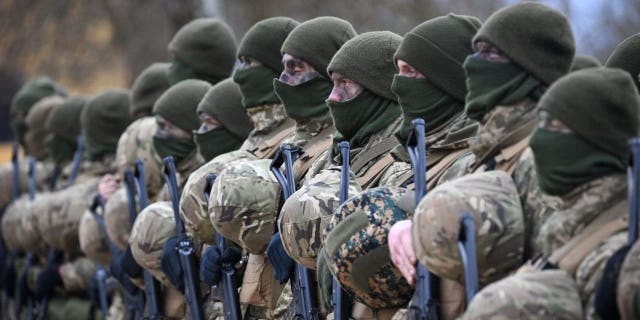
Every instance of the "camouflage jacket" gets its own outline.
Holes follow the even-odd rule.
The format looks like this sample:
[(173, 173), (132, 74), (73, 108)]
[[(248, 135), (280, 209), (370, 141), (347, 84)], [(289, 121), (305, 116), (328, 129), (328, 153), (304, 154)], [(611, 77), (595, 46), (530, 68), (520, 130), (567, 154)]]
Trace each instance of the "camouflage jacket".
[(536, 110), (536, 102), (528, 98), (519, 103), (507, 106), (497, 106), (491, 111), (485, 115), (475, 136), (469, 140), (469, 147), (472, 152), (456, 161), (443, 175), (439, 182), (445, 182), (470, 173), (498, 169), (512, 172), (515, 163), (526, 147), (516, 148), (526, 141), (525, 139), (535, 126), (537, 117)]
[(245, 150), (251, 152), (259, 158), (269, 158), (276, 150), (282, 141), (293, 134), (294, 126), (294, 121), (287, 117), (283, 104), (275, 104), (256, 107), (246, 110), (254, 125), (254, 128), (240, 148), (241, 150)]
[[(13, 193), (13, 167), (12, 163), (7, 163), (0, 166), (0, 208), (4, 207), (11, 202)], [(38, 191), (48, 190), (48, 186), (54, 167), (53, 163), (49, 161), (37, 161), (35, 170), (36, 176), (36, 187)], [(24, 159), (19, 161), (18, 167), (19, 171), (19, 189), (21, 194), (24, 194), (28, 192), (29, 164), (29, 160)]]
[[(427, 181), (436, 181), (440, 177), (440, 173), (445, 171), (447, 167), (445, 163), (441, 163), (442, 160), (448, 163), (452, 163), (459, 158), (468, 154), (469, 140), (477, 130), (477, 122), (467, 118), (464, 114), (454, 117), (454, 118), (440, 128), (434, 130), (425, 137), (427, 152), (426, 158), (427, 162)], [(405, 146), (399, 145), (390, 152), (395, 161), (385, 172), (380, 179), (379, 185), (384, 186), (395, 186), (406, 187), (413, 179), (412, 165)], [(429, 173), (430, 168), (436, 168), (438, 172)], [(436, 165), (441, 162), (440, 166)]]
[[(362, 167), (355, 170), (354, 174), (364, 189), (377, 186), (380, 179), (380, 173), (384, 171), (394, 161), (388, 151), (367, 162)], [(402, 117), (399, 117), (386, 127), (386, 128), (371, 136), (364, 146), (359, 148), (354, 148), (350, 150), (350, 160), (352, 165), (358, 161), (360, 156), (365, 155), (370, 150), (384, 141), (389, 141), (395, 138), (395, 144), (398, 145), (397, 139), (393, 135), (402, 123)], [(333, 148), (330, 147), (312, 164), (305, 176), (303, 181), (308, 181), (323, 170), (340, 165), (341, 159), (339, 154), (334, 154)], [(378, 169), (373, 166), (385, 157), (389, 160), (386, 167)], [(373, 180), (363, 181), (363, 179), (371, 175)]]
[[(541, 227), (536, 240), (536, 245), (545, 255), (550, 254), (576, 236), (598, 216), (616, 204), (627, 199), (627, 181), (625, 175), (609, 175), (589, 182), (578, 187), (562, 198), (562, 205), (560, 210), (552, 213), (544, 222)], [(578, 267), (575, 276), (584, 310), (584, 314), (587, 319), (597, 319), (593, 306), (595, 290), (601, 278), (606, 263), (612, 254), (627, 243), (627, 232), (619, 232), (601, 243), (596, 249), (584, 258)]]

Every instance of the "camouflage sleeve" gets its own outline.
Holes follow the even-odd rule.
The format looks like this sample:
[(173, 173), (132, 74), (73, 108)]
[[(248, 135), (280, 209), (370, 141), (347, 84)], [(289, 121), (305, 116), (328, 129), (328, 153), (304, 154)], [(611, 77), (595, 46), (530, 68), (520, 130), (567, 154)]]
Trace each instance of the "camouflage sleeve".
[(321, 171), (331, 166), (331, 162), (330, 155), (331, 154), (330, 150), (326, 150), (314, 161), (309, 169), (300, 183), (303, 184), (307, 182)]
[(63, 264), (60, 268), (60, 273), (65, 289), (72, 292), (86, 290), (88, 283), (95, 273), (97, 269), (97, 267), (94, 262), (85, 257), (79, 257), (72, 261)]
[(385, 171), (382, 175), (378, 183), (379, 186), (388, 186), (399, 187), (405, 182), (407, 173), (412, 173), (412, 164), (400, 161), (396, 161), (389, 167)]
[(469, 153), (457, 159), (443, 174), (437, 183), (438, 185), (448, 181), (454, 180), (467, 174), (475, 160), (475, 155), (470, 152)]
[(595, 291), (602, 277), (604, 269), (609, 258), (619, 249), (628, 243), (628, 236), (626, 231), (615, 234), (606, 240), (584, 259), (577, 269), (575, 278), (578, 286), (582, 302), (585, 319), (599, 319), (594, 307)]
[(0, 208), (4, 207), (11, 201), (12, 197), (12, 193), (13, 183), (12, 176), (13, 170), (11, 164), (7, 163), (0, 166)]

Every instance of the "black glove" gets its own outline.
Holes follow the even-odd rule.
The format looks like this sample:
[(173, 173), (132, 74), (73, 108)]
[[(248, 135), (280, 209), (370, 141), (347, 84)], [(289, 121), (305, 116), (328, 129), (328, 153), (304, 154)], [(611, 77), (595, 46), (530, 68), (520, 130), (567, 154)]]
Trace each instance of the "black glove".
[(126, 251), (124, 252), (119, 252), (111, 257), (112, 259), (109, 268), (110, 273), (112, 277), (116, 279), (127, 292), (131, 294), (135, 294), (138, 292), (138, 288), (134, 285), (127, 274), (123, 272), (122, 263), (124, 256)]
[(606, 263), (602, 276), (599, 283), (596, 288), (594, 303), (595, 311), (599, 314), (600, 318), (605, 320), (610, 319), (620, 319), (619, 311), (617, 305), (617, 287), (619, 274), (621, 267), (630, 248), (630, 245), (625, 245), (613, 254)]
[(202, 257), (201, 257), (200, 272), (201, 281), (210, 286), (218, 285), (222, 278), (222, 268), (223, 264), (227, 263), (233, 266), (242, 259), (242, 253), (238, 248), (232, 247), (227, 247), (222, 255), (218, 247), (208, 247), (205, 251)]
[(120, 262), (120, 267), (123, 273), (128, 276), (132, 278), (142, 278), (144, 269), (137, 263), (133, 257), (130, 246), (127, 245), (126, 249), (122, 255)]
[(292, 275), (294, 269), (295, 263), (287, 253), (284, 248), (280, 238), (280, 234), (278, 231), (272, 238), (267, 249), (267, 256), (273, 267), (275, 276), (278, 281), (282, 284), (286, 283)]
[(16, 301), (19, 301), (21, 305), (18, 307), (20, 307), (24, 306), (27, 302), (27, 297), (30, 293), (28, 286), (27, 278), (28, 274), (28, 270), (26, 267), (21, 274), (17, 282)]
[(56, 286), (63, 284), (62, 279), (60, 275), (58, 270), (60, 265), (56, 263), (48, 263), (45, 267), (39, 274), (37, 277), (36, 286), (36, 290), (35, 294), (37, 299), (41, 299), (52, 296), (54, 293)]
[(184, 292), (183, 270), (180, 262), (180, 258), (177, 246), (180, 240), (184, 239), (184, 235), (176, 235), (169, 238), (163, 249), (161, 260), (161, 269), (163, 272), (169, 279), (172, 284), (182, 292)]

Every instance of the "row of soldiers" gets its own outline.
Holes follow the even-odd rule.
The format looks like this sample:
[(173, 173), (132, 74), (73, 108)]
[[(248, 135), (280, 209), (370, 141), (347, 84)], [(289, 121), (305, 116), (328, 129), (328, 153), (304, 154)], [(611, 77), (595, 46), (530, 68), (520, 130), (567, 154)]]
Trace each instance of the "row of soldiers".
[(230, 27), (218, 19), (195, 19), (178, 31), (168, 46), (173, 62), (152, 64), (138, 76), (130, 90), (109, 90), (91, 97), (68, 97), (62, 87), (45, 77), (30, 81), (13, 97), (11, 127), (28, 158), (0, 168), (3, 316), (10, 319), (38, 316), (49, 319), (120, 318), (221, 319), (456, 319), (637, 319), (640, 315), (640, 245), (636, 244), (638, 221), (628, 218), (629, 207), (639, 209), (633, 175), (626, 176), (631, 157), (628, 140), (639, 135), (640, 33), (620, 43), (603, 66), (595, 59), (575, 55), (575, 42), (568, 21), (562, 13), (538, 3), (524, 2), (500, 9), (483, 22), (474, 17), (450, 14), (425, 21), (402, 37), (386, 30), (358, 34), (347, 20), (324, 16), (301, 22), (283, 16), (265, 19), (252, 26), (237, 44)]

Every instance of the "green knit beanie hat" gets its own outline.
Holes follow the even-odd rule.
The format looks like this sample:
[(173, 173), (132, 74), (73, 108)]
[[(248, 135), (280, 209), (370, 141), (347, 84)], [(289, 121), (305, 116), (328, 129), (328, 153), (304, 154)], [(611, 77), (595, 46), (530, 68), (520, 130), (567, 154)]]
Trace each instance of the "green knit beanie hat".
[(571, 28), (566, 17), (558, 11), (536, 2), (522, 2), (515, 5), (506, 7), (495, 12), (487, 19), (474, 38), (473, 43), (480, 41), (486, 41), (496, 46), (518, 65), (544, 84), (549, 85), (569, 71), (575, 52), (575, 43)]
[(130, 114), (129, 101), (129, 91), (122, 89), (115, 89), (106, 91), (90, 99), (84, 107), (81, 116), (81, 130), (87, 141), (94, 142), (111, 148), (115, 151), (119, 137), (133, 120)]
[(71, 97), (63, 101), (61, 105), (54, 109), (48, 117), (46, 123), (46, 128), (48, 132), (61, 136), (71, 142), (75, 143), (77, 137), (80, 133), (80, 118), (83, 108), (87, 102), (86, 97)]
[(623, 69), (629, 73), (633, 79), (636, 86), (640, 91), (640, 83), (638, 76), (640, 73), (640, 32), (624, 40), (615, 48), (605, 65), (606, 67)]
[(328, 79), (327, 67), (332, 58), (341, 47), (348, 41), (357, 35), (353, 27), (348, 21), (334, 17), (317, 17), (300, 24), (292, 31), (284, 42), (280, 51), (292, 55), (305, 61), (315, 68), (315, 70)]
[(480, 20), (475, 17), (451, 14), (435, 18), (422, 23), (406, 34), (394, 56), (395, 60), (402, 59), (422, 73), (429, 81), (459, 101), (464, 101), (466, 94), (466, 78), (462, 65), (467, 56), (474, 53), (469, 44), (481, 25)]
[(402, 41), (402, 37), (389, 31), (376, 31), (361, 34), (346, 42), (338, 51), (332, 59), (327, 69), (329, 74), (337, 72), (343, 75), (347, 78), (356, 82), (377, 95), (393, 101), (397, 101), (397, 97), (391, 90), (391, 85), (393, 78), (397, 71), (395, 65), (394, 58), (394, 54)]
[(210, 75), (223, 78), (228, 77), (231, 73), (235, 63), (236, 55), (236, 41), (232, 30), (226, 23), (218, 19), (208, 18), (200, 18), (192, 21), (185, 25), (176, 33), (169, 45), (169, 51), (176, 57), (185, 63), (197, 73)]
[(197, 110), (198, 114), (202, 112), (209, 114), (219, 121), (221, 125), (241, 139), (245, 139), (253, 129), (253, 124), (242, 104), (242, 96), (239, 85), (234, 82), (232, 78), (228, 78), (211, 87), (204, 97), (198, 105)]
[(141, 72), (132, 85), (130, 99), (131, 111), (131, 115), (135, 117), (139, 115), (146, 116), (151, 114), (152, 112), (155, 101), (160, 97), (160, 95), (170, 87), (168, 76), (169, 63), (154, 63)]
[(12, 98), (10, 112), (11, 114), (22, 113), (26, 115), (34, 104), (43, 98), (53, 95), (67, 96), (65, 90), (48, 77), (39, 77), (26, 83), (20, 89)]
[(558, 119), (579, 135), (602, 150), (624, 159), (628, 153), (627, 140), (638, 135), (640, 98), (631, 78), (627, 73), (621, 70), (599, 67), (601, 68), (590, 68), (574, 72), (562, 78), (552, 85), (543, 96), (538, 104), (540, 109), (548, 111), (552, 116)]
[(570, 71), (572, 72), (588, 68), (597, 67), (601, 67), (602, 65), (600, 61), (595, 57), (587, 55), (576, 55), (574, 58)]
[(153, 114), (162, 116), (166, 120), (177, 126), (177, 127), (190, 133), (194, 130), (198, 129), (200, 125), (200, 121), (197, 112), (198, 105), (211, 86), (209, 83), (201, 80), (191, 79), (182, 81), (165, 91), (156, 102), (153, 110)]
[(242, 38), (238, 47), (237, 57), (247, 56), (257, 60), (267, 67), (278, 73), (282, 72), (283, 68), (282, 63), (282, 56), (280, 50), (283, 43), (292, 30), (300, 23), (288, 17), (272, 17), (258, 22), (250, 28)]

